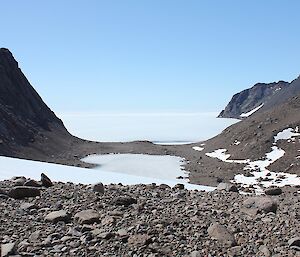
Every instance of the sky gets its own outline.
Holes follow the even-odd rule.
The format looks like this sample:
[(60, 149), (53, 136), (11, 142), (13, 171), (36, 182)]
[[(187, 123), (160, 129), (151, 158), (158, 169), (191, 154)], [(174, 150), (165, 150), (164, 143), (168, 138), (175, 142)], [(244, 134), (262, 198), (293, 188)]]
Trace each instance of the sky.
[(104, 1), (98, 0), (53, 0), (49, 1), (29, 0), (10, 0), (1, 2), (1, 13), (0, 18), (1, 28), (0, 47), (9, 48), (15, 57), (26, 76), (48, 105), (56, 112), (173, 112), (201, 112), (220, 111), (235, 93), (249, 87), (258, 82), (271, 82), (281, 80), (291, 81), (299, 75), (298, 61), (300, 56), (299, 45), (300, 1), (296, 0), (229, 0), (225, 1), (207, 0), (111, 0)]

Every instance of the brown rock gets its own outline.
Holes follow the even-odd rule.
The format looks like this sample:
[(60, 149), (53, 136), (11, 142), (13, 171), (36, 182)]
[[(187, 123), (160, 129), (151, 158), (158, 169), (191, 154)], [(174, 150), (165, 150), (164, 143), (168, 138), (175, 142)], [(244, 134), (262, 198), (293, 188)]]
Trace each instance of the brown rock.
[(247, 199), (243, 202), (243, 206), (246, 208), (255, 210), (258, 212), (262, 212), (266, 213), (271, 212), (276, 213), (277, 209), (277, 202), (272, 199), (268, 197), (252, 197)]
[(17, 186), (15, 187), (13, 187), (8, 193), (8, 194), (11, 198), (18, 199), (22, 199), (28, 197), (33, 197), (40, 196), (40, 189), (39, 189), (35, 187)]
[(214, 223), (209, 227), (207, 231), (210, 237), (217, 240), (223, 244), (227, 246), (235, 246), (236, 244), (235, 238), (234, 237), (230, 231), (224, 226), (217, 223)]
[(128, 244), (132, 246), (142, 246), (150, 244), (152, 241), (150, 237), (146, 234), (135, 234), (137, 235), (133, 235), (128, 238)]
[(43, 173), (41, 173), (41, 180), (42, 186), (46, 187), (49, 188), (47, 187), (52, 187), (53, 185), (53, 184), (49, 177)]
[(46, 214), (45, 221), (46, 221), (54, 223), (56, 223), (60, 221), (62, 221), (66, 222), (70, 221), (71, 217), (67, 212), (63, 210), (58, 210), (60, 211), (54, 211), (50, 213), (47, 216)]
[(87, 224), (98, 223), (101, 221), (99, 220), (100, 216), (99, 213), (97, 211), (90, 209), (86, 210), (84, 210), (79, 212), (75, 214), (74, 219), (80, 224)]
[(273, 187), (275, 188), (269, 188), (264, 191), (265, 194), (268, 195), (278, 195), (282, 194), (282, 189), (278, 187)]
[(31, 179), (27, 181), (24, 183), (24, 186), (37, 187), (41, 187), (42, 185), (38, 182), (34, 180)]

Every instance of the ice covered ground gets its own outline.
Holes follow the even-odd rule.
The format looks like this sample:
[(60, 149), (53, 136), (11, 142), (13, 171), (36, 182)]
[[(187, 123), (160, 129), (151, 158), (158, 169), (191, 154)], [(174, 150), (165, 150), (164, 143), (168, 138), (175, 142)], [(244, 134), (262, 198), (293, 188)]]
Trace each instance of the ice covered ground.
[(59, 114), (69, 131), (76, 136), (90, 140), (105, 142), (124, 142), (140, 140), (147, 140), (159, 144), (187, 144), (202, 141), (210, 138), (218, 134), (227, 127), (239, 121), (232, 119), (225, 119), (215, 118), (219, 114), (215, 112), (201, 113), (188, 112), (182, 113), (183, 112), (131, 113), (101, 113), (97, 112), (93, 113), (89, 112), (87, 113), (63, 113)]
[[(140, 176), (114, 172), (103, 169), (87, 169), (62, 165), (39, 162), (6, 157), (0, 157), (0, 180), (9, 179), (14, 176), (23, 176), (39, 180), (42, 172), (46, 173), (53, 181), (69, 182), (87, 184), (91, 184), (99, 182), (106, 184), (115, 183), (113, 184), (121, 183), (125, 185), (144, 184), (149, 184), (153, 183), (160, 184), (166, 184), (170, 186), (174, 186), (178, 183), (184, 184), (186, 188), (192, 190), (196, 189), (200, 190), (211, 191), (215, 189), (213, 187), (203, 186), (190, 184), (181, 180), (171, 179), (149, 178), (151, 177)], [(177, 164), (180, 169), (180, 164), (179, 160), (176, 160)], [(175, 166), (175, 160), (174, 161)]]
[(244, 187), (254, 186), (259, 193), (261, 190), (260, 184), (263, 187), (268, 187), (274, 185), (279, 187), (289, 185), (300, 185), (300, 179), (297, 175), (286, 173), (276, 173), (269, 170), (268, 167), (273, 163), (285, 155), (285, 151), (276, 145), (279, 140), (286, 140), (289, 142), (293, 142), (296, 137), (300, 136), (299, 129), (297, 126), (294, 130), (293, 128), (288, 128), (280, 132), (274, 136), (274, 142), (272, 148), (272, 150), (259, 160), (253, 161), (249, 159), (243, 160), (230, 160), (230, 154), (227, 153), (227, 149), (218, 149), (210, 153), (206, 153), (207, 157), (216, 158), (224, 162), (233, 163), (239, 163), (246, 164), (244, 170), (249, 170), (252, 176), (247, 176), (240, 174), (236, 175), (234, 179), (234, 183), (240, 183)]

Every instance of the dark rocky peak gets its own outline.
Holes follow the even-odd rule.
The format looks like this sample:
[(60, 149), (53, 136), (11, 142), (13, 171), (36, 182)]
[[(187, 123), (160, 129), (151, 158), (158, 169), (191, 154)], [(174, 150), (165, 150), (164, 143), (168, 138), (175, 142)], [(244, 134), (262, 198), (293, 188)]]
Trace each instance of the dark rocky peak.
[(234, 95), (229, 103), (225, 108), (219, 115), (218, 117), (223, 118), (235, 118), (240, 119), (248, 117), (249, 113), (255, 110), (259, 111), (268, 109), (274, 106), (278, 101), (279, 98), (281, 102), (289, 98), (286, 94), (290, 91), (291, 83), (283, 81), (277, 81), (279, 82), (267, 83), (257, 83), (252, 87), (248, 89), (242, 91)]
[(9, 50), (5, 48), (0, 48), (0, 101), (1, 109), (5, 108), (14, 115), (19, 117), (32, 123), (42, 127), (45, 129), (49, 129), (48, 122), (56, 122), (62, 124), (61, 122), (43, 101), (36, 91), (32, 87), (27, 79), (22, 72), (12, 54)]
[(5, 48), (0, 48), (0, 131), (0, 154), (10, 155), (11, 150), (11, 146), (17, 147), (21, 145), (24, 146), (33, 141), (37, 134), (40, 134), (46, 131), (50, 131), (54, 128), (66, 131), (66, 130), (63, 124), (43, 101), (24, 75), (18, 65), (11, 52)]

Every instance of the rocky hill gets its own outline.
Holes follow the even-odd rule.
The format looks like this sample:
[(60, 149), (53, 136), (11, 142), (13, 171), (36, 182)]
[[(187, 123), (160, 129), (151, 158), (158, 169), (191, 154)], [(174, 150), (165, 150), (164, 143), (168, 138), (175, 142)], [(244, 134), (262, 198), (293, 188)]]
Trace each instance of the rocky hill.
[[(45, 154), (50, 155), (64, 148), (66, 140), (73, 138), (68, 132), (59, 118), (51, 111), (31, 85), (22, 72), (12, 54), (8, 49), (0, 48), (0, 117), (1, 121), (0, 126), (0, 155), (13, 156), (25, 156), (28, 158)], [(26, 150), (21, 149), (26, 148)]]
[(289, 83), (284, 81), (275, 82), (267, 84), (263, 83), (259, 83), (248, 89), (242, 91), (234, 95), (229, 103), (225, 108), (219, 115), (218, 117), (223, 118), (235, 118), (240, 119), (247, 118), (255, 112), (260, 112), (268, 110), (279, 104), (283, 103), (293, 96), (300, 93), (300, 79), (298, 78)]
[(278, 185), (285, 183), (300, 185), (300, 170), (300, 115), (300, 95), (296, 95), (285, 102), (267, 110), (258, 112), (251, 116), (225, 129), (222, 133), (204, 143), (203, 149), (198, 155), (198, 163), (196, 164), (196, 160), (190, 161), (190, 170), (196, 170), (189, 175), (191, 180), (198, 183), (206, 179), (209, 184), (217, 183), (218, 180), (233, 180), (237, 174), (242, 174), (248, 177), (243, 177), (243, 182), (253, 182), (253, 185)]

